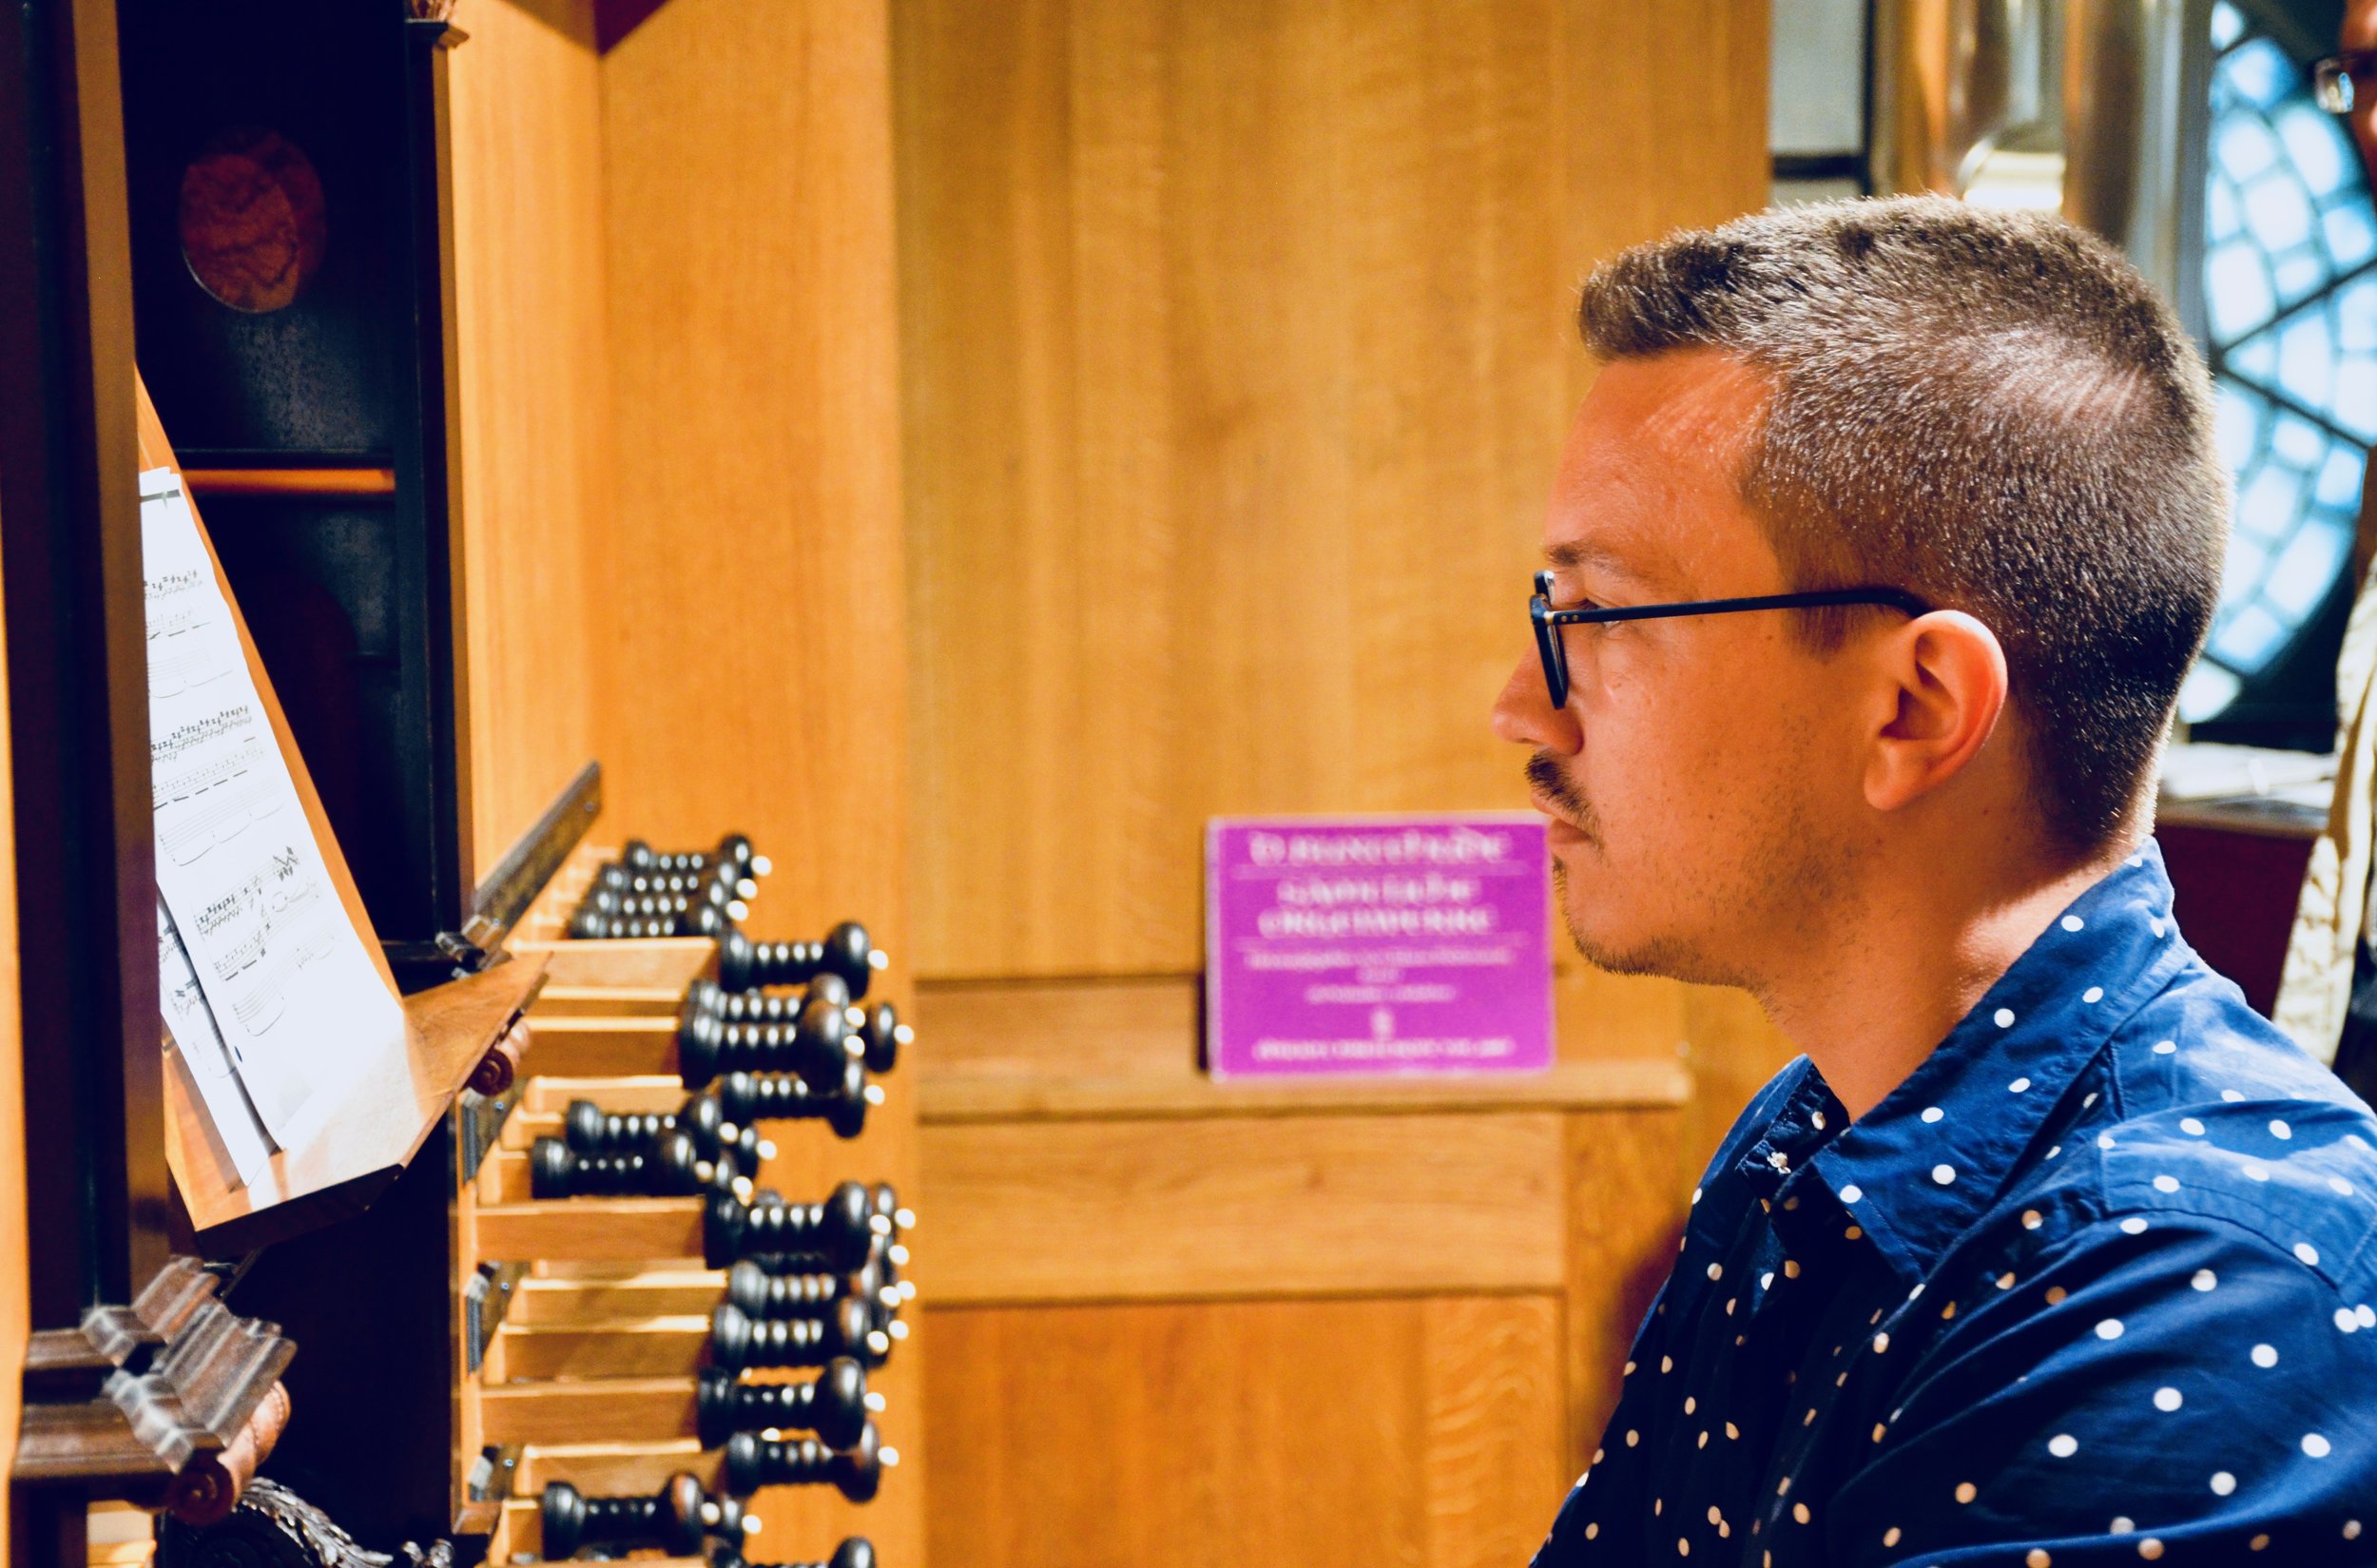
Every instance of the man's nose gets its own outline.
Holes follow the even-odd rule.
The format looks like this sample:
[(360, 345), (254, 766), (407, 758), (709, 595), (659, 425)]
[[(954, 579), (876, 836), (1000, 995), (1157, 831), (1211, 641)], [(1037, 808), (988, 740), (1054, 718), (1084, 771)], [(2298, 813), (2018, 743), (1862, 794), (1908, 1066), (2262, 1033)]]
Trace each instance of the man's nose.
[(1581, 728), (1568, 710), (1553, 708), (1539, 660), (1523, 658), (1517, 663), (1494, 704), (1491, 720), (1495, 734), (1504, 741), (1531, 748), (1573, 754), (1581, 748)]

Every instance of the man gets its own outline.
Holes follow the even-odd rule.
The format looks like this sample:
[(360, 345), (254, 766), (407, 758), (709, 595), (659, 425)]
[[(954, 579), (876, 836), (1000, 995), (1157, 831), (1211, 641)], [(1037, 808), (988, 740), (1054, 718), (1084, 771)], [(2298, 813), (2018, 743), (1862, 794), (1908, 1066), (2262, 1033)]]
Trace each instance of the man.
[(1526, 769), (1550, 826), (1564, 915), (1581, 951), (1607, 968), (1748, 988), (1804, 1053), (1742, 1114), (1697, 1188), (1677, 1263), (1627, 1363), (1618, 1410), (1536, 1561), (1548, 1565), (1702, 1560), (1761, 1565), (2347, 1562), (2377, 1559), (2377, 1120), (2185, 946), (2149, 828), (2157, 760), (2175, 697), (2215, 605), (2229, 509), (2203, 366), (2170, 311), (2115, 251), (2061, 222), (1922, 198), (1795, 208), (1636, 248), (1587, 281), (1580, 324), (1604, 366), (1569, 436), (1547, 524), (1538, 643), (1497, 701), (1497, 731), (1534, 751)]

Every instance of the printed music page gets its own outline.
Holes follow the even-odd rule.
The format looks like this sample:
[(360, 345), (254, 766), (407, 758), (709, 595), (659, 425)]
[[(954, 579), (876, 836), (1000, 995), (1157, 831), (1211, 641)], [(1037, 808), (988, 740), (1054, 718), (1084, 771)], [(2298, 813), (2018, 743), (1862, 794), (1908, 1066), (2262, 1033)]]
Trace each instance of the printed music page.
[(178, 474), (162, 468), (141, 477), (158, 886), (248, 1098), (271, 1137), (284, 1149), (300, 1149), (383, 1057), (406, 1055), (405, 1021), (332, 883), (239, 640), (235, 623)]
[(161, 1007), (170, 1053), (179, 1055), (242, 1183), (252, 1180), (275, 1148), (240, 1077), (238, 1056), (222, 1038), (186, 950), (161, 898), (158, 907)]

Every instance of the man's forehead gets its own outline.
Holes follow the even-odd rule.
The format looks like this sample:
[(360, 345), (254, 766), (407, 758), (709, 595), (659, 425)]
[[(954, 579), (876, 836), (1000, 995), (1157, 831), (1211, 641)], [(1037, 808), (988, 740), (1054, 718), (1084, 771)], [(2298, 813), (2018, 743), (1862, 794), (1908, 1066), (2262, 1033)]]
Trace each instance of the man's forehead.
[(1701, 555), (1713, 541), (1700, 537), (1694, 521), (1739, 509), (1738, 481), (1768, 390), (1766, 379), (1739, 359), (1713, 350), (1691, 349), (1614, 361), (1602, 369), (1581, 408), (1565, 447), (1546, 525), (1546, 558), (1556, 568), (1596, 569), (1652, 581), (1696, 575), (1684, 557)]

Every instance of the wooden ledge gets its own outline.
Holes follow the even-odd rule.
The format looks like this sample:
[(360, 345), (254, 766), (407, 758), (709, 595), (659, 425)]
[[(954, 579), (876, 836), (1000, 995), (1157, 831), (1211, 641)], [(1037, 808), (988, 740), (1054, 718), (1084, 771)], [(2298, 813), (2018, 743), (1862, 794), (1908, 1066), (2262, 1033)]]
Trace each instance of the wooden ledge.
[(1334, 1115), (1679, 1107), (1689, 1096), (1689, 1077), (1681, 1063), (1647, 1057), (1561, 1063), (1542, 1074), (1433, 1077), (1391, 1076), (1218, 1082), (1202, 1076), (1159, 1074), (1063, 1076), (932, 1072), (929, 1064), (917, 1081), (920, 1121), (926, 1125), (1019, 1121), (1213, 1118), (1240, 1116)]

